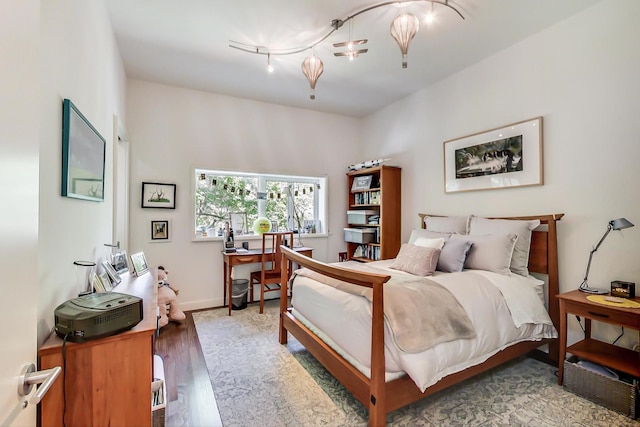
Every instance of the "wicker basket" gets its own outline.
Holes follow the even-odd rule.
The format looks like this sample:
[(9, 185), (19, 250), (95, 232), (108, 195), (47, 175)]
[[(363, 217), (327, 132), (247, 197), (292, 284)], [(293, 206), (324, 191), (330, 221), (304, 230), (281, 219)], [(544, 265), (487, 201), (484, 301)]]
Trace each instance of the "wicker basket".
[(639, 400), (638, 395), (639, 383), (637, 378), (630, 383), (608, 377), (587, 369), (577, 364), (578, 358), (571, 358), (564, 361), (563, 385), (565, 389), (583, 397), (591, 401), (621, 413), (633, 419), (637, 417), (639, 408), (638, 404)]

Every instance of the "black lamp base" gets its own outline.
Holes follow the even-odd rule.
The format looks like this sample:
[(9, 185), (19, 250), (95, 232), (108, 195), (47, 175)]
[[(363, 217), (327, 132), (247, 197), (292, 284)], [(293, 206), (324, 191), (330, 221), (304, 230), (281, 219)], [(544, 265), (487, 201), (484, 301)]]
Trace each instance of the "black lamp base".
[(595, 294), (599, 294), (601, 295), (610, 293), (606, 290), (605, 290), (594, 288), (584, 287), (580, 287), (579, 290), (586, 293)]

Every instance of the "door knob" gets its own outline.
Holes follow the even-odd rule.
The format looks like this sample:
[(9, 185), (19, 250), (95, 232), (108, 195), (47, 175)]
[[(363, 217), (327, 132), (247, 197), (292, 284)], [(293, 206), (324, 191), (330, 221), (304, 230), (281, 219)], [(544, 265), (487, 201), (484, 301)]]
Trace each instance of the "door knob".
[(37, 404), (40, 402), (62, 370), (61, 366), (57, 366), (43, 371), (35, 371), (35, 367), (34, 363), (29, 365), (25, 365), (19, 378), (18, 392), (20, 396), (25, 396), (30, 393), (34, 384), (42, 384), (31, 398), (28, 403)]

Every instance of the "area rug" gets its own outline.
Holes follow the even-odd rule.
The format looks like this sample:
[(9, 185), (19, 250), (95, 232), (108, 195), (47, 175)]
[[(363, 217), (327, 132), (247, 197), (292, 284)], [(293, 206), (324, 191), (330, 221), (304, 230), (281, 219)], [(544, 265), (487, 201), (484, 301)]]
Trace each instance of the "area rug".
[[(192, 313), (222, 421), (225, 427), (240, 427), (367, 426), (367, 410), (291, 336), (286, 346), (278, 344), (278, 301), (266, 302), (264, 315), (259, 314), (257, 304), (234, 312), (228, 317), (226, 308)], [(557, 386), (556, 368), (529, 358), (521, 358), (393, 412), (386, 417), (389, 426), (590, 426), (639, 426), (635, 421), (579, 397)]]

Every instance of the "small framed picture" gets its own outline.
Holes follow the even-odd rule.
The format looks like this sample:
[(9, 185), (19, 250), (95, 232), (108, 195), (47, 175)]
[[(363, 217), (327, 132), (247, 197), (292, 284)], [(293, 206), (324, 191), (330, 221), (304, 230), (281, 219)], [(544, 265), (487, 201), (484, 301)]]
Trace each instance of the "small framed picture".
[(169, 220), (152, 220), (151, 223), (150, 236), (150, 240), (155, 242), (156, 241), (169, 241)]
[(118, 274), (122, 274), (129, 271), (129, 269), (126, 250), (125, 252), (124, 250), (111, 255), (111, 263), (114, 268)]
[(120, 283), (122, 279), (121, 278), (109, 261), (102, 261), (102, 266), (106, 272), (113, 283), (118, 284)]
[(142, 182), (142, 193), (141, 208), (154, 208), (175, 209), (176, 188), (176, 184), (155, 183), (149, 182)]
[(271, 232), (278, 232), (279, 226), (277, 221), (270, 221), (271, 225), (270, 233)]
[(136, 276), (140, 276), (148, 272), (149, 268), (145, 256), (143, 252), (139, 252), (131, 255), (131, 263), (133, 267), (133, 270)]
[(353, 181), (351, 191), (366, 190), (367, 190), (371, 187), (373, 175), (366, 175), (364, 176), (356, 176)]
[(230, 227), (232, 228), (235, 235), (240, 235), (244, 234), (247, 230), (247, 217), (246, 212), (235, 212), (229, 214)]
[(91, 285), (94, 292), (105, 292), (102, 282), (100, 278), (96, 273), (92, 273), (91, 278)]
[(104, 271), (98, 275), (101, 283), (104, 290), (104, 292), (108, 292), (112, 291), (113, 287), (113, 285), (106, 271)]

